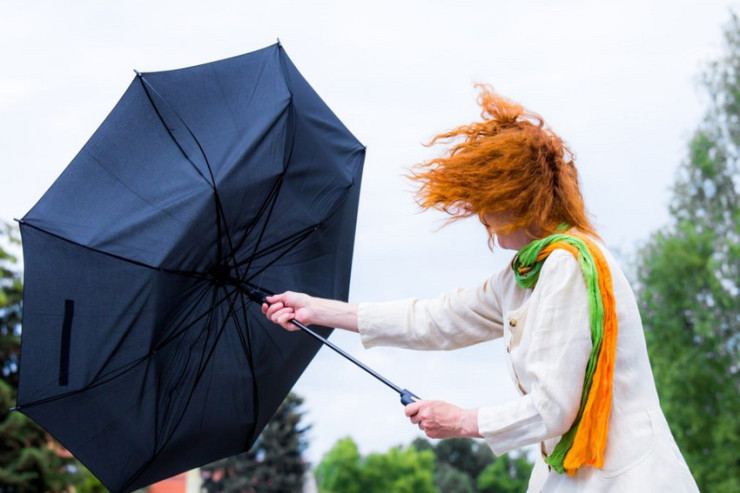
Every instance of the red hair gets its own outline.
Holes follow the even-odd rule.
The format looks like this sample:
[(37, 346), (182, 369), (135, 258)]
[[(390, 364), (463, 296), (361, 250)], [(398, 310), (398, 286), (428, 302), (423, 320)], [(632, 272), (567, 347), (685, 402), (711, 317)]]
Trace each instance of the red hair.
[(533, 238), (551, 235), (562, 223), (588, 234), (597, 235), (585, 209), (572, 153), (564, 142), (546, 125), (542, 117), (497, 94), (487, 85), (477, 84), (480, 91), (477, 101), (482, 108), (481, 116), (483, 121), (469, 124), (435, 136), (428, 145), (443, 141), (453, 144), (446, 155), (416, 166), (409, 177), (418, 183), (417, 200), (421, 207), (439, 209), (451, 215), (451, 221), (475, 215), (485, 224), (483, 216), (487, 214), (501, 214), (508, 218), (508, 224), (497, 225), (496, 233), (505, 234), (524, 228)]

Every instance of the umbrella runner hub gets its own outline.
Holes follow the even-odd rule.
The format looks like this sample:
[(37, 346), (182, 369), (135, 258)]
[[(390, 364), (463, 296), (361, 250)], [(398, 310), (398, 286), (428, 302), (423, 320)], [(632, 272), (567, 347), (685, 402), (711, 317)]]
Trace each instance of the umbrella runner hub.
[(232, 269), (229, 265), (225, 264), (219, 264), (211, 267), (208, 272), (208, 277), (212, 279), (213, 282), (219, 284), (224, 284), (239, 285), (238, 280), (232, 277), (231, 274)]

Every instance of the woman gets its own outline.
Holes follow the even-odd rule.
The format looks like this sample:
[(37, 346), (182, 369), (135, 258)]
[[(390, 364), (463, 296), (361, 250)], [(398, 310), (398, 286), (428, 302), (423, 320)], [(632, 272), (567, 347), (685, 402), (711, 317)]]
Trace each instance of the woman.
[(537, 460), (528, 486), (531, 492), (660, 491), (699, 491), (672, 437), (659, 405), (636, 302), (627, 280), (598, 237), (586, 213), (571, 152), (559, 137), (546, 126), (541, 117), (481, 86), (482, 121), (463, 126), (433, 138), (453, 143), (446, 155), (419, 166), (410, 177), (419, 183), (418, 199), (421, 207), (442, 209), (454, 220), (477, 215), (489, 232), (490, 245), (517, 251), (511, 266), (475, 288), (455, 291), (432, 300), (406, 300), (394, 302), (352, 304), (289, 292), (267, 298), (263, 311), (270, 320), (294, 331), (290, 319), (359, 332), (365, 346), (387, 345), (416, 349), (453, 349), (500, 337), (505, 341), (510, 369), (522, 397), (503, 405), (464, 409), (442, 401), (420, 400), (405, 406), (406, 416), (431, 438), (483, 437), (496, 455), (539, 442), (543, 460)]

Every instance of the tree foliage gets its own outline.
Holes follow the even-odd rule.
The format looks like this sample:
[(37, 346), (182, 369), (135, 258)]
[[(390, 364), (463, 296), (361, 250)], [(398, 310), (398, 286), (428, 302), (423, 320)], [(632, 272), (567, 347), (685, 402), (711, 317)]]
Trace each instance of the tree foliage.
[(438, 464), (446, 464), (468, 476), (471, 480), (471, 484), (475, 484), (476, 479), (484, 469), (496, 460), (490, 449), (485, 443), (468, 438), (450, 438), (439, 441), (434, 449)]
[(319, 489), (323, 493), (437, 493), (434, 483), (434, 453), (428, 450), (419, 452), (413, 445), (405, 448), (394, 447), (385, 454), (372, 454), (364, 458), (360, 456), (357, 446), (351, 438), (347, 437), (339, 441), (326, 455), (315, 471)]
[(306, 465), (302, 458), (302, 453), (306, 447), (305, 432), (310, 428), (299, 426), (303, 415), (300, 409), (304, 400), (291, 392), (285, 399), (263, 431), (253, 447), (248, 452), (216, 462), (202, 468), (205, 477), (203, 487), (210, 493), (220, 492), (235, 493), (252, 493), (267, 492), (282, 493), (302, 490)]
[(681, 165), (675, 182), (671, 207), (672, 223), (654, 234), (641, 251), (638, 263), (638, 299), (644, 322), (648, 347), (662, 406), (679, 445), (702, 491), (725, 492), (740, 491), (740, 463), (737, 459), (737, 445), (740, 441), (740, 309), (740, 203), (737, 175), (740, 144), (740, 22), (734, 14), (725, 31), (726, 54), (709, 65), (702, 81), (710, 96), (710, 107), (690, 142), (687, 159)]
[(479, 492), (484, 493), (518, 493), (526, 491), (529, 479), (533, 466), (524, 456), (511, 456), (506, 454), (499, 457), (491, 464), (486, 467), (480, 474), (477, 479), (477, 487)]
[(423, 438), (417, 438), (407, 448), (395, 447), (384, 454), (372, 454), (363, 458), (360, 454), (356, 444), (349, 437), (339, 441), (325, 456), (315, 472), (321, 493), (381, 493), (430, 492), (444, 493), (511, 492), (525, 491), (532, 466), (524, 457), (514, 458), (507, 455), (496, 458), (484, 443), (467, 438), (457, 438), (442, 440), (435, 445)]

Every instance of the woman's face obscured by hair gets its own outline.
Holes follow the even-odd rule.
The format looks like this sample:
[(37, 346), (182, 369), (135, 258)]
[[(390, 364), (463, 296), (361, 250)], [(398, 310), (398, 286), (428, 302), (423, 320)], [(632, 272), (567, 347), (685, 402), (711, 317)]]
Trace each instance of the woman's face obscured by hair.
[(487, 229), (492, 239), (494, 238), (500, 247), (504, 249), (513, 250), (517, 251), (530, 243), (533, 239), (530, 233), (524, 228), (519, 229), (506, 233), (498, 233), (506, 226), (512, 222), (512, 218), (510, 214), (506, 213), (486, 213), (481, 216), (481, 221)]

